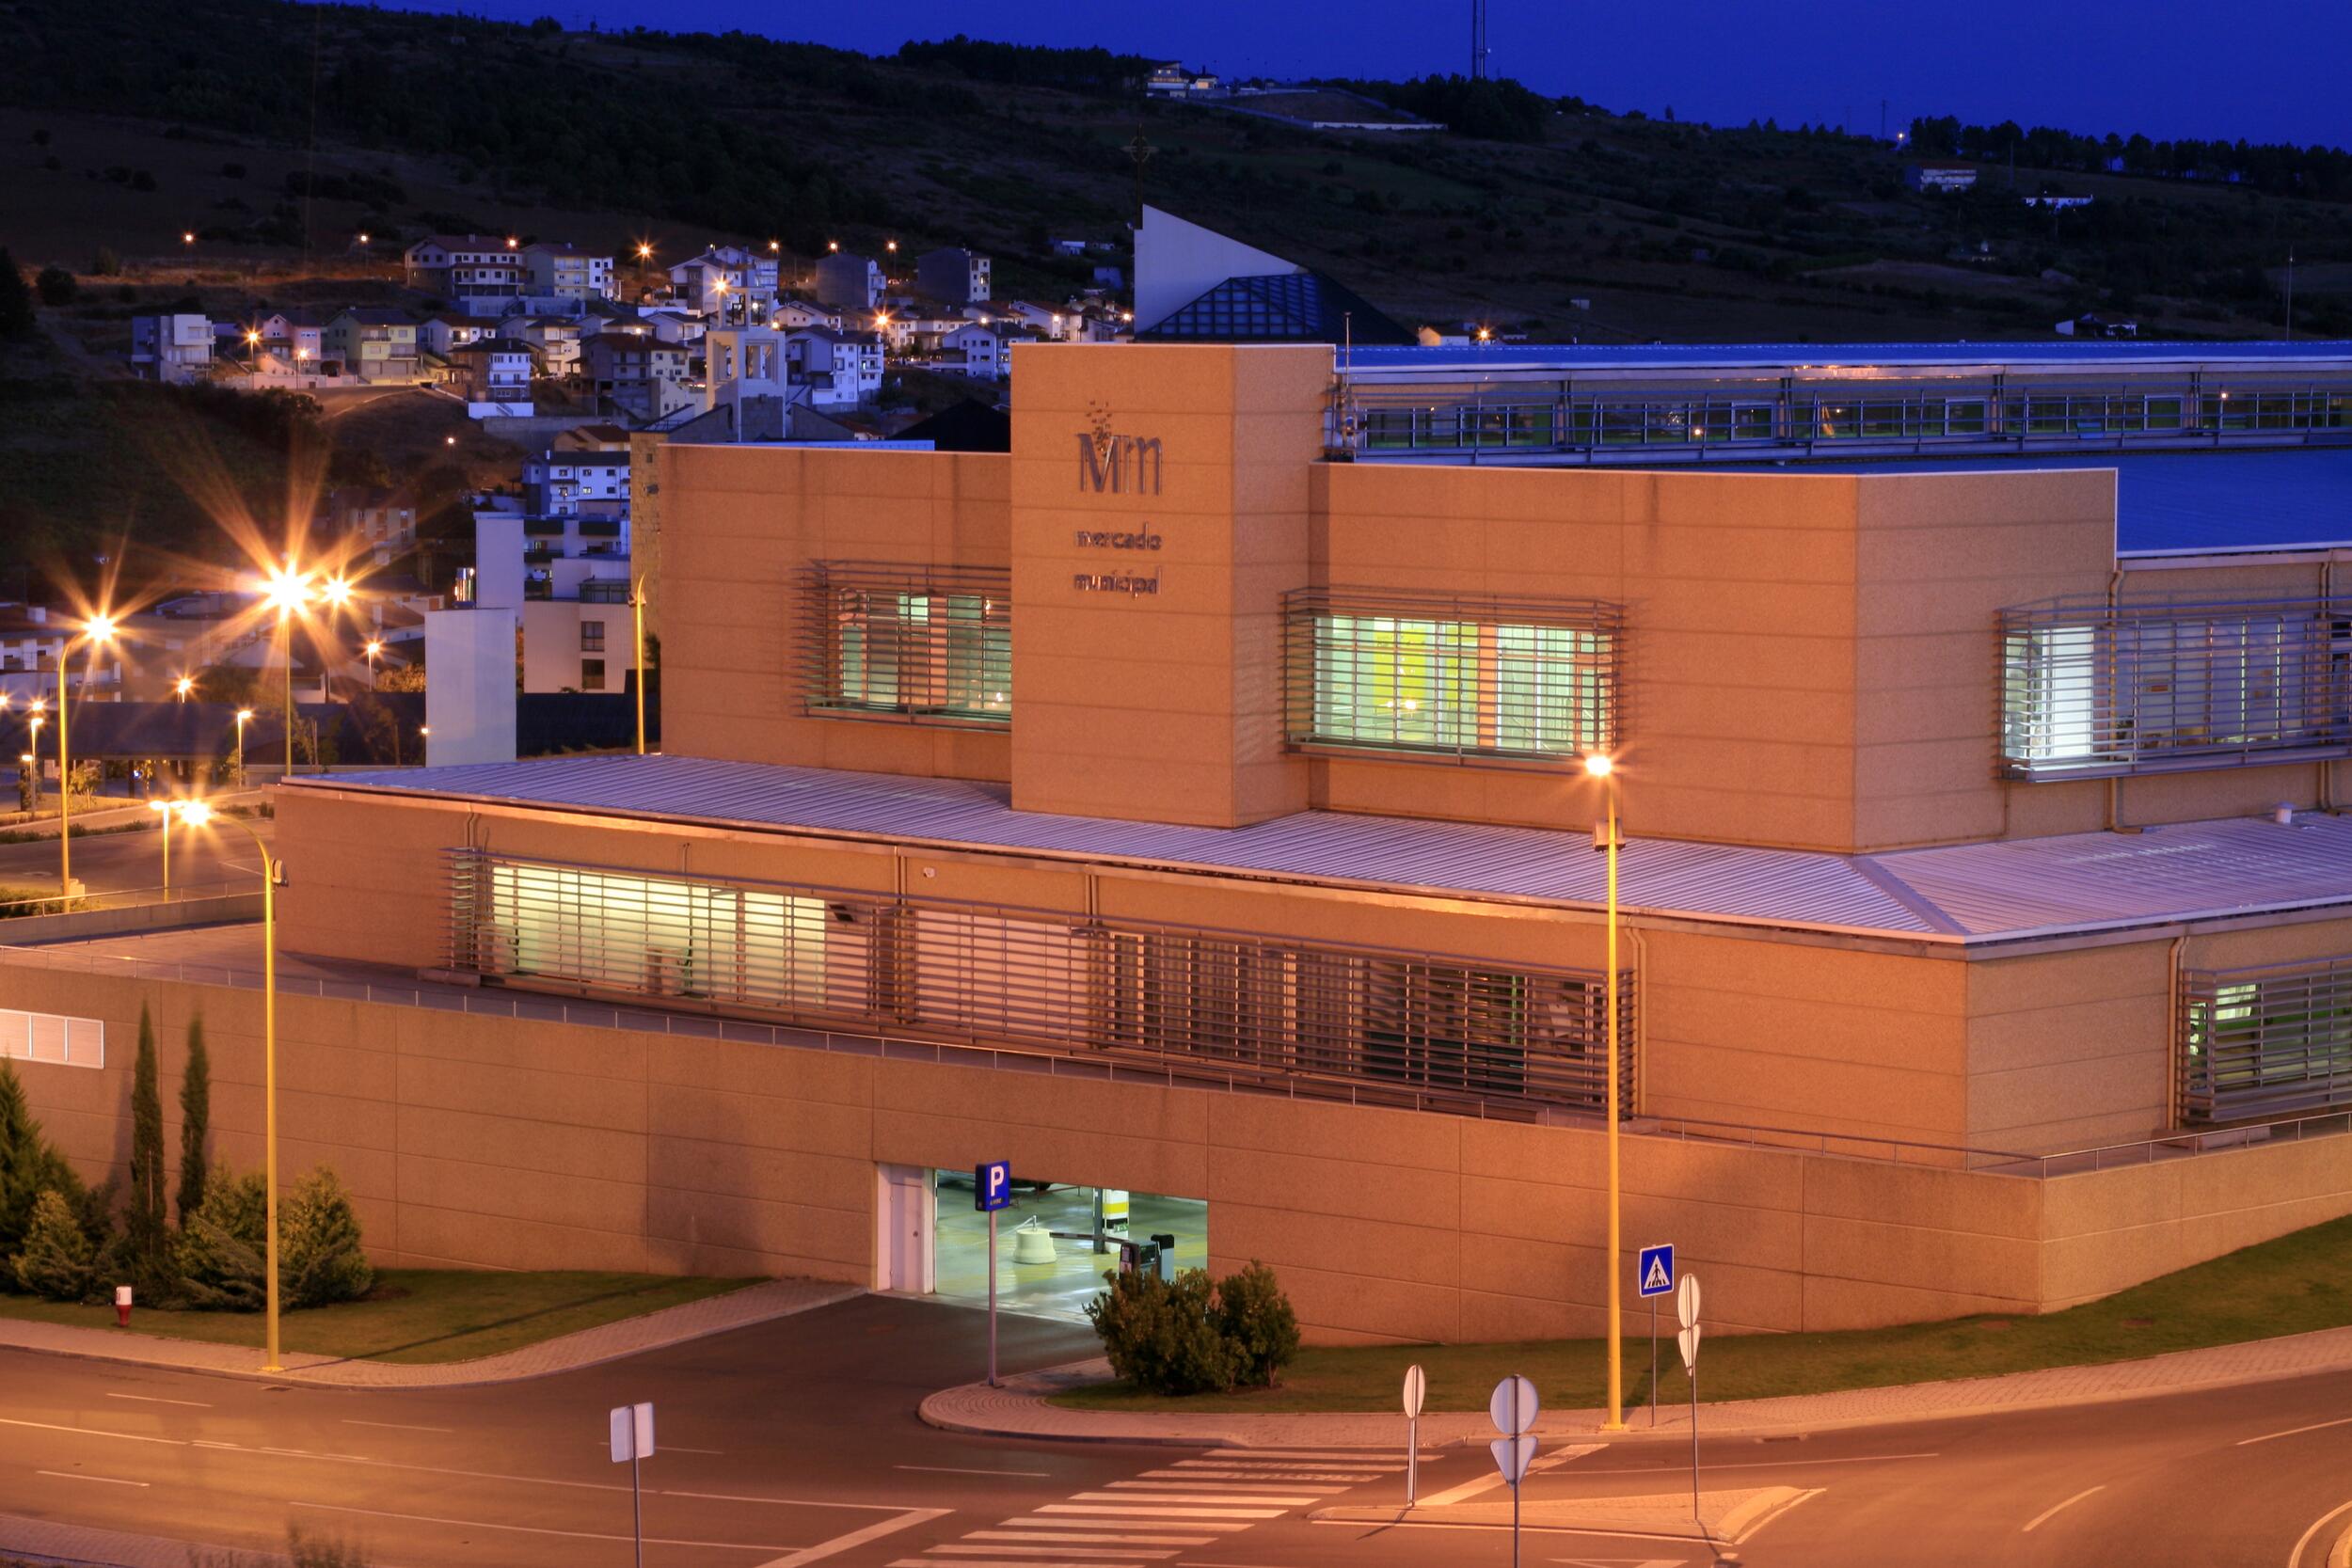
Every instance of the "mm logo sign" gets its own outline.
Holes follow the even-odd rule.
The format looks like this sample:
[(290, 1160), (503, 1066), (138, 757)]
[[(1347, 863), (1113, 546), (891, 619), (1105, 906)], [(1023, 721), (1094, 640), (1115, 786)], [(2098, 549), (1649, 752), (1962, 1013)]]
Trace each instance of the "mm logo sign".
[(1081, 492), (1148, 495), (1160, 495), (1162, 479), (1162, 448), (1160, 440), (1116, 434), (1099, 426), (1095, 431), (1078, 433), (1078, 487)]

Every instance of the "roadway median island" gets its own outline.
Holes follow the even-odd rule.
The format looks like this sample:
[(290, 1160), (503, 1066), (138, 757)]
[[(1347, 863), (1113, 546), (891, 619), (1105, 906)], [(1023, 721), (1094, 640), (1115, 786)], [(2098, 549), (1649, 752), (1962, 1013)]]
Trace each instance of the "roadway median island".
[[(2307, 1228), (2141, 1284), (2110, 1297), (2046, 1315), (1971, 1318), (1867, 1331), (1709, 1337), (1706, 1345), (1701, 1403), (1761, 1401), (2103, 1365), (2352, 1326), (2352, 1217)], [(1534, 1379), (1548, 1409), (1590, 1410), (1605, 1402), (1606, 1360), (1599, 1339), (1510, 1343), (1303, 1348), (1271, 1388), (1175, 1397), (1144, 1394), (1116, 1380), (1064, 1381), (1044, 1399), (1069, 1412), (1270, 1416), (1292, 1413), (1392, 1413), (1406, 1367), (1419, 1363), (1426, 1371), (1428, 1412), (1483, 1412), (1496, 1381), (1513, 1372)], [(1629, 1418), (1645, 1419), (1651, 1394), (1646, 1311), (1629, 1300), (1622, 1375)], [(1672, 1310), (1665, 1314), (1656, 1398), (1666, 1413), (1687, 1407), (1691, 1391), (1674, 1349)]]
[[(594, 1272), (533, 1273), (399, 1269), (378, 1271), (373, 1288), (359, 1300), (284, 1313), (281, 1341), (286, 1352), (303, 1355), (406, 1365), (467, 1362), (524, 1350), (545, 1341), (733, 1292), (756, 1284), (756, 1280)], [(0, 1340), (9, 1322), (82, 1328), (121, 1342), (143, 1336), (258, 1348), (262, 1337), (262, 1319), (255, 1312), (135, 1307), (129, 1332), (118, 1328), (113, 1306), (49, 1302), (21, 1295), (0, 1295)]]

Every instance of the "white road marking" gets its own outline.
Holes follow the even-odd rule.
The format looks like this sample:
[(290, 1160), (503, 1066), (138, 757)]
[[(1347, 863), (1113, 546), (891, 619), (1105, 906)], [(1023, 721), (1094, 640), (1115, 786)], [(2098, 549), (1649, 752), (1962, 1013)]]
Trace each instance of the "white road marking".
[[(975, 1560), (963, 1562), (961, 1568), (1094, 1568), (1093, 1564), (1083, 1560), (1022, 1559), (1018, 1560)], [(889, 1568), (940, 1568), (933, 1559), (913, 1558), (895, 1560)]]
[(2071, 1497), (2048, 1509), (2022, 1527), (2021, 1533), (2030, 1532), (2065, 1509), (2105, 1489), (2104, 1483), (2089, 1488)]
[(144, 1488), (150, 1487), (150, 1482), (87, 1474), (48, 1470), (36, 1470), (37, 1475)]
[[(1083, 1548), (1083, 1555), (1090, 1559), (1143, 1560), (1164, 1560), (1177, 1555), (1175, 1548), (1141, 1549), (1127, 1547), (1115, 1548), (1089, 1545)], [(999, 1544), (977, 1545), (948, 1544), (934, 1545), (927, 1549), (931, 1555), (998, 1556), (1027, 1549)]]
[[(1938, 1453), (1900, 1453), (1893, 1454), (1748, 1462), (1709, 1463), (1704, 1467), (1709, 1471), (1727, 1469), (1808, 1467), (1819, 1465), (1889, 1462), (1940, 1457)], [(1687, 1465), (1678, 1472), (1671, 1465), (1647, 1467), (1590, 1468), (1579, 1470), (1580, 1475), (1631, 1475), (1689, 1473)]]
[(1179, 1546), (1213, 1544), (1216, 1538), (1205, 1535), (1177, 1535), (1088, 1531), (1049, 1531), (1009, 1529), (969, 1531), (963, 1539), (974, 1540), (1042, 1543), (1047, 1542), (1094, 1543), (1170, 1545)]
[(2303, 1552), (2316, 1535), (2334, 1519), (2352, 1510), (2352, 1502), (2347, 1502), (2320, 1517), (2304, 1532), (2291, 1551), (2287, 1562), (2287, 1568), (2299, 1568)]
[[(635, 1538), (629, 1535), (568, 1530), (378, 1510), (291, 1499), (284, 1506), (474, 1528), (488, 1528), (511, 1532), (614, 1542), (630, 1542)], [(790, 1548), (778, 1545), (648, 1537), (645, 1543), (728, 1550), (785, 1551)]]
[(1157, 1494), (1131, 1495), (1110, 1490), (1078, 1492), (1071, 1495), (1071, 1501), (1157, 1506), (1163, 1504), (1189, 1506), (1230, 1505), (1272, 1509), (1276, 1513), (1288, 1507), (1310, 1505), (1318, 1499), (1313, 1496), (1283, 1496), (1270, 1497), (1237, 1494), (1220, 1489), (1216, 1491), (1191, 1492), (1168, 1495)]
[(198, 1402), (119, 1393), (106, 1393), (103, 1397), (115, 1400), (201, 1408), (213, 1408), (212, 1404)]
[[(354, 1418), (344, 1418), (342, 1423), (365, 1427), (440, 1433), (453, 1433), (455, 1429), (439, 1427), (373, 1421)], [(598, 1444), (599, 1449), (607, 1448), (606, 1444)]]
[[(1290, 1459), (1343, 1460), (1354, 1462), (1387, 1463), (1394, 1453), (1394, 1449), (1371, 1450), (1268, 1449), (1264, 1448), (1235, 1448), (1211, 1451), (1237, 1458), (1259, 1459), (1283, 1458)], [(1422, 1458), (1436, 1458), (1434, 1451), (1424, 1451)], [(1398, 1459), (1393, 1462), (1401, 1465), (1403, 1461)]]
[(1219, 1481), (1210, 1483), (1154, 1481), (1122, 1481), (1105, 1482), (1107, 1490), (1127, 1489), (1164, 1495), (1200, 1495), (1213, 1493), (1233, 1496), (1242, 1500), (1304, 1503), (1314, 1501), (1329, 1493), (1330, 1488), (1309, 1490), (1294, 1484), (1277, 1484), (1236, 1482)]
[(904, 1510), (895, 1518), (879, 1522), (761, 1564), (756, 1568), (797, 1568), (866, 1544), (899, 1530), (951, 1513), (952, 1510), (927, 1508)]
[(1043, 1505), (1037, 1512), (1042, 1514), (1066, 1514), (1120, 1515), (1143, 1518), (1212, 1519), (1259, 1519), (1279, 1517), (1284, 1511), (1279, 1509), (1192, 1509), (1137, 1505), (1131, 1500), (1126, 1507), (1112, 1507), (1085, 1503), (1059, 1503)]
[(1374, 1480), (1391, 1471), (1301, 1465), (1261, 1466), (1185, 1461), (1170, 1468), (1150, 1471), (1146, 1474), (1165, 1476), (1256, 1476), (1280, 1479), (1308, 1477), (1339, 1480), (1354, 1482)]
[(967, 1475), (1045, 1478), (1051, 1473), (1020, 1470), (988, 1469), (907, 1465), (894, 1465), (895, 1470)]
[[(1116, 1528), (1120, 1521), (1096, 1517), (1059, 1518), (1032, 1515), (1003, 1521), (1003, 1526), (1028, 1528), (1051, 1527), (1057, 1530), (1088, 1530)], [(1144, 1529), (1180, 1530), (1202, 1532), (1232, 1532), (1245, 1530), (1252, 1527), (1244, 1524), (1187, 1520), (1180, 1523), (1165, 1521), (1138, 1521), (1131, 1528)]]
[(5, 1426), (56, 1432), (168, 1446), (191, 1446), (188, 1441), (147, 1435), (109, 1432), (102, 1429), (88, 1429), (72, 1426), (0, 1418), (0, 1426)]
[(2352, 1423), (2352, 1418), (2345, 1418), (2312, 1424), (2240, 1440), (2235, 1446), (2247, 1446)]

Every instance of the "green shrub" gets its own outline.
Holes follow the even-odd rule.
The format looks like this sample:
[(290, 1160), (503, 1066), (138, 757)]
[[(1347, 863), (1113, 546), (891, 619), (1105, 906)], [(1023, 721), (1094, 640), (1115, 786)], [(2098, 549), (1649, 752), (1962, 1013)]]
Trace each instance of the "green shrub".
[(36, 288), (41, 302), (52, 307), (61, 307), (72, 303), (78, 293), (79, 284), (73, 274), (60, 266), (53, 264), (40, 269), (36, 280)]
[[(31, 1116), (23, 1086), (11, 1062), (0, 1058), (0, 1261), (20, 1250), (31, 1227), (37, 1200), (46, 1191), (65, 1194), (70, 1205), (83, 1187), (66, 1162), (41, 1135), (40, 1125)], [(4, 1268), (0, 1269), (0, 1283), (14, 1288)]]
[(267, 1191), (260, 1173), (240, 1177), (220, 1166), (205, 1181), (203, 1200), (179, 1238), (177, 1261), (184, 1294), (191, 1306), (226, 1310), (260, 1310), (264, 1304)]
[(1269, 1267), (1254, 1260), (1247, 1267), (1218, 1283), (1216, 1314), (1218, 1329), (1234, 1353), (1236, 1384), (1247, 1386), (1272, 1386), (1278, 1371), (1295, 1356), (1300, 1343), (1296, 1317)]
[(9, 1259), (9, 1271), (20, 1289), (49, 1300), (77, 1302), (87, 1299), (95, 1284), (96, 1252), (72, 1205), (65, 1196), (53, 1189), (39, 1195), (22, 1249)]
[(1237, 1386), (1268, 1386), (1299, 1348), (1296, 1317), (1269, 1268), (1253, 1260), (1248, 1267), (1213, 1285), (1205, 1270), (1184, 1270), (1171, 1284), (1152, 1273), (1105, 1275), (1109, 1289), (1086, 1308), (1115, 1374), (1139, 1388), (1166, 1395), (1231, 1390)]
[(303, 1309), (358, 1298), (373, 1286), (373, 1270), (364, 1253), (360, 1227), (349, 1197), (330, 1168), (321, 1166), (294, 1186), (281, 1208), (280, 1285), (285, 1307)]
[(1214, 1289), (1205, 1270), (1185, 1270), (1170, 1283), (1149, 1272), (1105, 1274), (1108, 1289), (1088, 1305), (1087, 1314), (1102, 1340), (1114, 1374), (1139, 1388), (1168, 1395), (1230, 1390), (1236, 1385), (1236, 1355), (1213, 1319)]

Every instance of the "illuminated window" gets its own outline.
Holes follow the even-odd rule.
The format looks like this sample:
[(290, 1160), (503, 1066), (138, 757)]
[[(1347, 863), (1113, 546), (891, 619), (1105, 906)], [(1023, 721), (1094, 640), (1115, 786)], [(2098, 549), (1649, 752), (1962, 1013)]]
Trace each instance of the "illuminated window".
[(949, 722), (1007, 723), (1011, 714), (1011, 638), (1009, 599), (1003, 574), (969, 573), (957, 579), (892, 578), (887, 569), (870, 570), (828, 563), (817, 569), (806, 628), (808, 705), (812, 712)]

